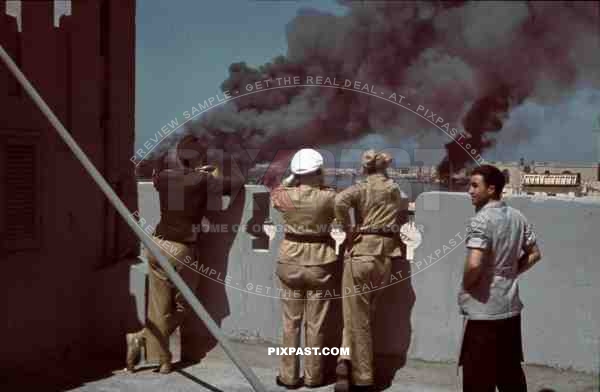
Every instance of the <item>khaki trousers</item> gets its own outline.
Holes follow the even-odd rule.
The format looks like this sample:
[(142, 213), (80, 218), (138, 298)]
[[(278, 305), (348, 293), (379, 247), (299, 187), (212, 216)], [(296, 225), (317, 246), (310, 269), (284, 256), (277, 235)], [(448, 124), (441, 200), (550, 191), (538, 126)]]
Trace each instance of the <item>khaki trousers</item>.
[(312, 348), (317, 347), (320, 351), (324, 346), (331, 302), (334, 296), (334, 269), (336, 262), (320, 266), (306, 266), (281, 263), (277, 265), (276, 273), (279, 278), (282, 291), (280, 294), (283, 314), (283, 348), (299, 348), (301, 340), (301, 326), (304, 319), (305, 347), (311, 347), (310, 355), (282, 355), (279, 376), (283, 383), (290, 385), (296, 384), (300, 378), (300, 356), (304, 362), (304, 385), (318, 385), (324, 382), (325, 364), (325, 357), (321, 355), (315, 355)]
[[(146, 249), (145, 254), (149, 262), (149, 286), (147, 319), (143, 334), (146, 339), (147, 358), (150, 362), (157, 360), (161, 363), (172, 361), (172, 355), (169, 349), (169, 337), (183, 321), (187, 313), (189, 306), (182, 295), (168, 278), (167, 274), (162, 269), (156, 260)], [(197, 286), (200, 276), (196, 271), (184, 265), (193, 261), (193, 247), (186, 244), (154, 238), (155, 242), (160, 245), (161, 252), (169, 261), (187, 285), (193, 289)]]
[(350, 349), (350, 356), (340, 356), (338, 360), (350, 360), (352, 365), (352, 382), (356, 385), (374, 385), (373, 326), (377, 301), (389, 281), (391, 272), (391, 258), (378, 256), (346, 256), (342, 281), (343, 299), (342, 303), (344, 323), (342, 342), (342, 347)]

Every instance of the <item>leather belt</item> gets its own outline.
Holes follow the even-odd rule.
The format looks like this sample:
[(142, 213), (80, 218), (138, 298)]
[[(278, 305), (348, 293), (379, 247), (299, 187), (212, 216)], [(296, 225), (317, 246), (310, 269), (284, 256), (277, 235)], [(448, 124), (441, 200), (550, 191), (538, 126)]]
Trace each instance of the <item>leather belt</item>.
[(394, 238), (397, 237), (397, 233), (395, 233), (392, 229), (386, 228), (371, 228), (369, 229), (365, 229), (357, 231), (357, 234), (376, 235), (390, 238)]
[(308, 234), (285, 233), (284, 238), (290, 241), (304, 243), (323, 243), (335, 245), (334, 239), (328, 235)]

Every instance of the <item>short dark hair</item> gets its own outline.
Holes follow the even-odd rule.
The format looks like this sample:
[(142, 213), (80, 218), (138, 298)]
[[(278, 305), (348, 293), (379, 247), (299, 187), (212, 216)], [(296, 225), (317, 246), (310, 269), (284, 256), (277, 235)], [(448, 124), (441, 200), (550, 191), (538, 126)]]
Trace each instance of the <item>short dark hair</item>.
[(506, 177), (497, 167), (490, 165), (485, 164), (475, 168), (471, 172), (471, 176), (476, 175), (481, 175), (486, 186), (494, 185), (495, 189), (495, 193), (496, 197), (500, 197), (506, 183)]

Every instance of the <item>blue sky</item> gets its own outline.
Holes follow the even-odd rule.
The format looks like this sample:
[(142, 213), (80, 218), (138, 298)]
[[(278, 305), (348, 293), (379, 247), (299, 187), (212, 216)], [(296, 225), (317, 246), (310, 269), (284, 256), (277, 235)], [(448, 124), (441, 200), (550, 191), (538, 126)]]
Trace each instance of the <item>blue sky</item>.
[[(171, 120), (198, 103), (221, 92), (219, 86), (228, 75), (228, 66), (234, 62), (244, 61), (251, 65), (260, 65), (287, 51), (285, 26), (302, 7), (311, 7), (340, 14), (346, 9), (332, 0), (275, 1), (217, 0), (137, 0), (136, 94), (136, 149), (140, 146)], [(512, 119), (518, 126), (518, 118), (534, 117), (539, 128), (531, 138), (515, 143), (517, 129), (507, 131), (499, 137), (499, 148), (482, 154), (486, 160), (516, 160), (523, 155), (529, 160), (600, 161), (599, 143), (591, 130), (593, 120), (600, 112), (600, 91), (582, 91), (576, 96), (561, 104), (545, 108), (530, 103), (516, 111)], [(375, 136), (354, 144), (361, 149), (371, 145), (382, 148), (385, 142)]]
[[(285, 28), (301, 8), (310, 7), (343, 15), (346, 9), (333, 0), (283, 0), (279, 1), (249, 0), (137, 0), (136, 89), (136, 150), (165, 125), (191, 107), (220, 92), (219, 86), (228, 75), (228, 66), (234, 62), (244, 61), (251, 65), (260, 65), (287, 51)], [(483, 155), (486, 160), (517, 160), (522, 156), (529, 160), (600, 161), (600, 133), (593, 134), (592, 126), (600, 114), (600, 91), (581, 89), (576, 95), (559, 104), (545, 107), (529, 102), (513, 111), (503, 131), (498, 136), (498, 148), (486, 151)], [(375, 135), (343, 146), (347, 148), (386, 148), (386, 141)], [(55, 5), (55, 18), (63, 13), (71, 14), (70, 1), (56, 0)], [(19, 16), (20, 1), (8, 0), (7, 13)], [(533, 128), (529, 138), (524, 138), (520, 128), (524, 120)], [(411, 152), (413, 145), (410, 141), (399, 145)], [(449, 141), (437, 138), (436, 143)]]
[[(310, 7), (340, 13), (345, 10), (332, 0), (278, 1), (257, 1), (235, 0), (214, 1), (180, 0), (173, 2), (161, 0), (141, 0), (137, 4), (136, 93), (136, 146), (140, 146), (165, 124), (200, 102), (221, 92), (219, 86), (228, 76), (228, 68), (231, 63), (244, 61), (253, 66), (261, 65), (278, 55), (285, 55), (287, 50), (285, 27), (301, 7)], [(180, 7), (173, 7), (174, 2)]]

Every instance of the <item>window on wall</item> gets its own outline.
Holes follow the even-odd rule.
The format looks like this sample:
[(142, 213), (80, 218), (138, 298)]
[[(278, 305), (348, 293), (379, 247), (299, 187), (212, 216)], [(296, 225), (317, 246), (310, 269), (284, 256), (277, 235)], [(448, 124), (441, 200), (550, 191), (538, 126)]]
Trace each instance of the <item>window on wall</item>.
[(40, 236), (41, 201), (40, 194), (40, 146), (37, 134), (19, 130), (11, 132), (0, 131), (0, 177), (3, 185), (0, 191), (0, 231), (2, 240), (0, 244), (4, 250), (10, 251), (40, 248)]

